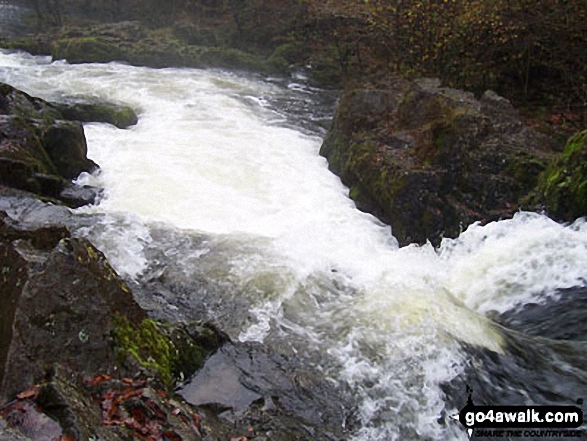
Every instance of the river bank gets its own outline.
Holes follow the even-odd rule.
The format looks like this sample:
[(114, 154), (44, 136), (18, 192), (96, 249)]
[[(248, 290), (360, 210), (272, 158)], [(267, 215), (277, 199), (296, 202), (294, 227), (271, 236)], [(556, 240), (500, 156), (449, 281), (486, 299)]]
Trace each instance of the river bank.
[[(81, 230), (96, 228), (103, 218), (75, 215), (64, 204), (72, 204), (72, 194), (91, 194), (89, 201), (75, 199), (74, 208), (102, 197), (100, 189), (72, 184), (49, 191), (42, 183), (49, 179), (64, 183), (72, 164), (87, 164), (74, 172), (94, 171), (97, 165), (86, 158), (86, 140), (78, 136), (80, 122), (67, 122), (72, 130), (63, 133), (58, 144), (62, 146), (77, 139), (75, 156), (70, 149), (51, 149), (52, 145), (43, 134), (64, 125), (63, 112), (76, 121), (101, 120), (121, 129), (137, 123), (128, 109), (103, 103), (51, 104), (4, 85), (3, 94), (5, 170), (15, 170), (15, 161), (31, 173), (2, 173), (2, 182), (18, 189), (3, 188), (0, 202), (3, 212), (3, 294), (6, 302), (15, 308), (3, 310), (4, 336), (2, 342), (2, 400), (17, 398), (2, 407), (2, 414), (12, 428), (3, 427), (2, 436), (45, 436), (84, 439), (95, 436), (117, 439), (139, 431), (143, 436), (179, 436), (183, 439), (223, 439), (232, 438), (263, 439), (265, 433), (289, 439), (326, 439), (342, 427), (340, 409), (344, 400), (317, 376), (306, 375), (307, 386), (300, 388), (290, 361), (260, 345), (231, 342), (211, 325), (199, 325), (193, 320), (155, 303), (169, 287), (138, 284), (131, 279), (124, 281), (113, 271), (105, 257), (85, 239), (78, 239)], [(156, 397), (173, 392), (173, 387), (190, 378), (212, 352), (222, 347), (223, 358), (211, 360), (215, 367), (204, 369), (187, 394), (189, 400), (198, 406), (178, 419), (181, 398)], [(95, 399), (96, 387), (102, 394), (115, 393), (119, 404), (106, 412)], [(139, 408), (127, 401), (141, 399), (151, 410)], [(17, 128), (24, 125), (40, 132), (31, 136)], [(207, 369), (225, 371), (226, 375), (207, 377)], [(30, 426), (19, 423), (22, 417), (31, 417)], [(253, 358), (255, 363), (243, 367), (242, 360)], [(322, 401), (320, 411), (307, 408)], [(115, 305), (124, 301), (131, 302), (133, 307)], [(313, 395), (315, 399), (303, 400), (301, 395)], [(107, 297), (103, 302), (96, 302), (99, 294)], [(66, 176), (57, 175), (58, 170), (67, 170)], [(154, 322), (146, 313), (163, 321)], [(30, 366), (24, 364), (27, 359), (34, 360)], [(145, 412), (156, 415), (136, 417)], [(178, 302), (172, 294), (168, 302)], [(139, 300), (147, 309), (143, 309), (135, 302)], [(121, 115), (128, 116), (122, 124)], [(18, 374), (24, 369), (28, 376)]]
[[(455, 348), (464, 342), (485, 349), (473, 360), (505, 360), (516, 387), (508, 398), (513, 402), (522, 395), (524, 387), (519, 368), (532, 369), (523, 362), (527, 354), (518, 344), (516, 337), (494, 326), (484, 315), (495, 309), (504, 314), (503, 324), (514, 327), (521, 314), (509, 304), (519, 305), (560, 295), (559, 286), (580, 286), (582, 274), (580, 259), (575, 262), (553, 243), (534, 238), (530, 249), (506, 248), (522, 266), (500, 270), (500, 258), (487, 276), (481, 265), (461, 263), (443, 266), (437, 255), (447, 259), (460, 253), (473, 253), (478, 262), (491, 260), (491, 252), (481, 245), (504, 237), (508, 239), (501, 247), (521, 234), (510, 235), (504, 223), (488, 223), (487, 229), (471, 228), (469, 234), (438, 248), (409, 246), (398, 251), (389, 234), (389, 228), (357, 212), (333, 177), (305, 172), (321, 162), (313, 155), (317, 144), (315, 131), (309, 138), (277, 129), (289, 123), (263, 101), (270, 94), (271, 84), (254, 85), (245, 77), (221, 76), (200, 84), (205, 92), (191, 96), (186, 91), (195, 87), (202, 72), (174, 70), (150, 71), (115, 65), (103, 72), (98, 65), (92, 73), (101, 82), (88, 84), (94, 90), (103, 90), (113, 77), (118, 85), (107, 90), (128, 90), (126, 100), (139, 102), (139, 126), (127, 131), (89, 124), (85, 131), (96, 144), (106, 148), (97, 164), (108, 164), (108, 171), (123, 170), (124, 180), (109, 181), (110, 198), (101, 200), (106, 216), (89, 216), (73, 221), (67, 209), (34, 202), (20, 193), (13, 199), (4, 199), (9, 224), (20, 229), (32, 219), (41, 226), (58, 220), (110, 252), (112, 263), (137, 302), (155, 319), (194, 321), (213, 311), (232, 341), (224, 343), (192, 383), (195, 394), (208, 403), (198, 416), (191, 416), (174, 429), (177, 435), (189, 429), (192, 437), (200, 416), (205, 423), (201, 433), (217, 439), (237, 438), (256, 439), (325, 439), (353, 437), (360, 439), (389, 439), (394, 436), (419, 436), (426, 439), (458, 438), (464, 433), (444, 420), (440, 425), (435, 421), (453, 407), (457, 409), (465, 403), (457, 379), (468, 357)], [(392, 89), (381, 91), (351, 91), (340, 107), (334, 130), (340, 129), (341, 122), (362, 115), (357, 126), (373, 128), (375, 152), (381, 151), (380, 140), (411, 143), (409, 136), (448, 133), (453, 138), (470, 138), (470, 133), (459, 135), (455, 131), (468, 121), (479, 137), (492, 129), (491, 116), (470, 113), (481, 103), (456, 91), (435, 86), (418, 90), (416, 82), (405, 87), (414, 95), (422, 94), (417, 101), (401, 100), (411, 106), (403, 111), (406, 120), (417, 110), (432, 118), (421, 123), (425, 128), (407, 127), (396, 133), (380, 133), (384, 129), (390, 129), (389, 106), (396, 99)], [(532, 226), (532, 230), (561, 240), (567, 250), (582, 247), (581, 222), (569, 228), (550, 223), (541, 216), (528, 216), (510, 220), (522, 234), (524, 222)], [(14, 236), (11, 231), (7, 238), (14, 249), (36, 262), (46, 261), (46, 256), (63, 254), (61, 240), (68, 242), (66, 232), (35, 252), (39, 240)], [(143, 215), (161, 214), (163, 222), (181, 222), (181, 228), (202, 228), (206, 233), (185, 233), (160, 225), (146, 225), (124, 216), (112, 216), (112, 212), (127, 209), (129, 203)], [(515, 112), (503, 99), (490, 95), (485, 100), (485, 107), (495, 111), (505, 129), (519, 139), (520, 122), (510, 117)], [(190, 176), (205, 176), (211, 180), (217, 172), (222, 187), (236, 181), (235, 187), (261, 191), (261, 197), (256, 193), (235, 194), (219, 192), (218, 188), (191, 184), (185, 193), (180, 192), (181, 184)], [(525, 188), (535, 188), (540, 170), (550, 168), (546, 183), (564, 183), (550, 188), (574, 188), (581, 196), (581, 185), (571, 184), (566, 174), (541, 162), (538, 168), (529, 170), (531, 185), (524, 181)], [(159, 396), (162, 389), (156, 384), (145, 387), (141, 378), (127, 378), (121, 371), (120, 375), (132, 387), (122, 394), (134, 394), (149, 407), (154, 400), (149, 387)], [(189, 87), (150, 92), (149, 101), (139, 101), (134, 86), (147, 77), (147, 84), (187, 81)], [(191, 163), (176, 150), (172, 158), (159, 156), (161, 139), (167, 139), (167, 151), (174, 144), (187, 151), (194, 146), (222, 145), (220, 151), (198, 150), (187, 156), (199, 159)], [(564, 390), (560, 395), (561, 403), (570, 398), (569, 392), (583, 384), (584, 374), (566, 358), (564, 365), (577, 374), (573, 379), (561, 374)], [(545, 383), (533, 391), (535, 400), (549, 402), (548, 381), (551, 367), (545, 362), (537, 376)], [(544, 257), (546, 265), (538, 264), (539, 272), (551, 271), (535, 286), (532, 256), (551, 256), (553, 247), (560, 252), (555, 260), (561, 267), (552, 266), (552, 257)], [(475, 378), (486, 399), (500, 397), (500, 391), (486, 384), (470, 363), (467, 378)], [(237, 119), (249, 114), (272, 115), (267, 126), (260, 126), (261, 137), (253, 136), (258, 124), (255, 120), (243, 124)], [(173, 173), (159, 180), (153, 162), (137, 162), (150, 155), (158, 163), (172, 162)], [(121, 387), (105, 377), (92, 377), (94, 384), (85, 392), (95, 396), (95, 386), (113, 389)], [(312, 159), (300, 166), (281, 168), (285, 157), (296, 158), (308, 150)], [(80, 254), (74, 247), (73, 262), (80, 256), (83, 264), (104, 261), (97, 251)], [(156, 405), (172, 415), (190, 415), (183, 407), (164, 402)], [(556, 338), (569, 339), (581, 349), (582, 330), (573, 329)], [(229, 97), (208, 103), (207, 99), (215, 87), (226, 87)], [(450, 147), (431, 138), (415, 150), (431, 155), (433, 146)], [(150, 368), (149, 356), (141, 355), (135, 371), (125, 374), (131, 376)], [(228, 127), (242, 137), (229, 136), (231, 141), (209, 136), (222, 132), (218, 127)], [(526, 345), (554, 352), (559, 345), (542, 345), (538, 340), (528, 339)], [(570, 159), (583, 149), (573, 141), (561, 157)], [(455, 386), (448, 399), (437, 394), (437, 384)], [(178, 131), (192, 124), (205, 130), (185, 137)], [(138, 147), (143, 154), (128, 150), (135, 157), (130, 163), (122, 161), (126, 148)], [(158, 194), (165, 182), (174, 182), (175, 192)], [(470, 277), (458, 277), (469, 274), (491, 286), (470, 285)], [(125, 182), (143, 183), (122, 189), (116, 196), (115, 186)], [(282, 200), (301, 203), (280, 213)], [(197, 165), (211, 156), (220, 160), (201, 169)], [(221, 164), (232, 164), (231, 158), (238, 158), (239, 168), (222, 169)], [(60, 382), (64, 375), (58, 368), (49, 385)], [(356, 221), (362, 226), (359, 234), (345, 228)], [(130, 174), (136, 169), (152, 170), (148, 177)], [(73, 340), (85, 340), (85, 334), (74, 328)], [(180, 213), (168, 213), (167, 201), (180, 208)], [(343, 208), (331, 208), (330, 201), (340, 197)], [(156, 205), (142, 206), (139, 202), (150, 198), (159, 201)], [(491, 378), (501, 377), (500, 362), (491, 372)], [(295, 185), (289, 188), (275, 178), (280, 175)], [(274, 139), (280, 140), (273, 149), (260, 151), (259, 146), (272, 145)], [(228, 214), (226, 206), (234, 206), (246, 211)], [(305, 237), (312, 230), (312, 241), (296, 239), (296, 232)], [(178, 120), (167, 118), (187, 109), (188, 113)], [(101, 423), (124, 421), (124, 413)], [(232, 150), (236, 138), (247, 148)], [(187, 200), (190, 194), (196, 205), (174, 204)], [(512, 300), (492, 298), (494, 294), (514, 296)], [(279, 220), (268, 223), (262, 215), (267, 213)], [(455, 114), (462, 119), (452, 124), (448, 116)], [(467, 308), (450, 299), (454, 296), (461, 298)], [(272, 169), (276, 170), (270, 180), (262, 176)], [(515, 279), (516, 289), (502, 288)], [(302, 87), (300, 83), (286, 82), (286, 87)], [(433, 348), (445, 340), (449, 342), (438, 351)], [(526, 274), (530, 280), (514, 278), (515, 274)], [(432, 376), (420, 381), (418, 371)], [(83, 74), (76, 79), (78, 87), (84, 84)], [(180, 171), (183, 162), (189, 164), (188, 172)], [(316, 311), (303, 309), (305, 305), (316, 305)], [(572, 322), (580, 329), (582, 321), (580, 317)], [(450, 107), (451, 98), (455, 98), (457, 111)], [(239, 156), (242, 150), (250, 152), (250, 157)], [(127, 420), (127, 432), (136, 425)], [(264, 339), (269, 346), (252, 343)], [(152, 332), (150, 321), (143, 332)], [(142, 197), (137, 197), (137, 189), (144, 189)], [(446, 288), (440, 295), (436, 284)], [(314, 191), (317, 182), (326, 186)], [(170, 133), (168, 127), (176, 127), (177, 133)], [(489, 231), (504, 228), (494, 236)], [(451, 320), (441, 320), (438, 316), (447, 315)], [(194, 192), (192, 188), (203, 188), (207, 191)], [(545, 331), (538, 325), (538, 337)], [(227, 108), (221, 107), (225, 102), (233, 103)], [(108, 157), (116, 157), (115, 162), (107, 162)], [(302, 198), (310, 195), (310, 205)], [(134, 403), (122, 406), (132, 410)], [(123, 141), (110, 141), (121, 136)], [(285, 256), (277, 254), (285, 248)], [(573, 168), (564, 162), (564, 169)], [(270, 160), (268, 168), (261, 165)], [(405, 274), (414, 276), (406, 281)]]

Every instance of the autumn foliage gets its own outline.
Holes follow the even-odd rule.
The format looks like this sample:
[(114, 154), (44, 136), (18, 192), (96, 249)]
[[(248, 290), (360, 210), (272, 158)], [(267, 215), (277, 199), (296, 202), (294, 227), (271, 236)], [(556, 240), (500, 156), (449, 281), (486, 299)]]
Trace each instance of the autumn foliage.
[[(479, 92), (489, 88), (519, 100), (547, 100), (566, 105), (583, 105), (587, 100), (587, 3), (583, 0), (369, 0), (319, 1), (309, 0), (310, 11), (323, 24), (322, 37), (326, 38), (329, 30), (340, 57), (341, 66), (350, 71), (349, 65), (358, 66), (358, 70), (379, 70), (406, 75), (433, 75), (441, 78), (443, 83)], [(339, 26), (332, 25), (338, 20)]]
[(537, 103), (582, 111), (587, 101), (587, 2), (583, 0), (170, 0), (163, 2), (156, 0), (27, 0), (45, 20), (66, 24), (71, 17), (62, 17), (65, 10), (107, 20), (140, 20), (156, 27), (183, 24), (192, 32), (212, 35), (213, 44), (222, 44), (268, 55), (280, 45), (289, 44), (288, 49), (279, 53), (290, 63), (312, 65), (324, 84), (340, 81), (352, 81), (373, 75), (438, 76), (444, 84), (481, 93), (487, 89), (492, 89), (520, 104)]

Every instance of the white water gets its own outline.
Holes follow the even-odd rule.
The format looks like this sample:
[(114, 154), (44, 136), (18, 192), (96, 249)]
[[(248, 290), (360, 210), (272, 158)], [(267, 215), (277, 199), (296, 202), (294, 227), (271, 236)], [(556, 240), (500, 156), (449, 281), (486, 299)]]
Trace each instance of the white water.
[[(364, 426), (355, 437), (362, 440), (425, 439), (468, 439), (458, 425), (443, 427), (436, 423), (445, 406), (439, 385), (461, 374), (463, 357), (458, 344), (460, 340), (498, 352), (504, 350), (500, 333), (485, 316), (492, 311), (503, 312), (522, 302), (540, 301), (544, 293), (581, 283), (587, 261), (587, 227), (581, 222), (566, 228), (543, 216), (523, 213), (510, 220), (481, 227), (473, 225), (456, 240), (445, 240), (438, 251), (429, 246), (398, 248), (389, 228), (355, 209), (346, 189), (328, 170), (325, 160), (318, 155), (321, 139), (284, 126), (285, 118), (267, 104), (272, 96), (288, 92), (273, 84), (228, 73), (181, 69), (152, 70), (115, 64), (70, 66), (65, 63), (22, 55), (0, 53), (0, 79), (33, 95), (54, 101), (69, 97), (94, 97), (132, 106), (139, 112), (139, 125), (123, 131), (102, 123), (85, 125), (90, 155), (103, 169), (98, 176), (82, 176), (79, 180), (103, 186), (108, 194), (99, 206), (88, 210), (112, 214), (98, 244), (121, 274), (138, 278), (148, 265), (143, 249), (151, 242), (150, 222), (162, 222), (177, 228), (205, 233), (210, 239), (184, 262), (186, 274), (216, 252), (226, 269), (212, 268), (207, 277), (232, 286), (248, 299), (252, 318), (238, 332), (241, 340), (299, 340), (323, 353), (326, 374), (353, 387)], [(289, 350), (301, 350), (294, 342)]]

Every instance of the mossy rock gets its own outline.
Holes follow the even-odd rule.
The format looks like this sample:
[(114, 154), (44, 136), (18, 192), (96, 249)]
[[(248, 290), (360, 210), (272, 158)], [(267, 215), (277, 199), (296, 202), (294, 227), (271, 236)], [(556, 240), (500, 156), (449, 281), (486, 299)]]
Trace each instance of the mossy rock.
[(115, 40), (97, 37), (75, 37), (59, 39), (53, 45), (52, 55), (53, 59), (65, 59), (70, 63), (74, 64), (79, 63), (102, 63), (114, 61), (122, 61), (126, 60), (125, 54)]
[(92, 172), (97, 169), (97, 165), (91, 160), (87, 158), (87, 146), (83, 128), (80, 124), (68, 121), (57, 121), (49, 126), (40, 125), (39, 132), (43, 147), (54, 165), (59, 175), (67, 179), (74, 179), (82, 172)]
[(263, 59), (257, 56), (237, 49), (216, 47), (191, 46), (185, 51), (186, 59), (186, 64), (196, 67), (207, 67), (246, 70), (266, 71), (268, 68), (267, 62)]
[(541, 177), (538, 189), (538, 197), (543, 201), (546, 211), (557, 220), (571, 221), (587, 215), (587, 130), (576, 134), (567, 141), (564, 151), (551, 163)]
[(274, 50), (267, 60), (267, 63), (277, 72), (287, 73), (293, 68), (302, 64), (307, 57), (307, 50), (299, 43), (294, 42), (292, 43), (286, 43), (279, 46)]
[(162, 382), (169, 387), (189, 377), (202, 366), (208, 355), (219, 347), (227, 338), (210, 325), (193, 324), (189, 325), (175, 325), (150, 319), (145, 319), (137, 325), (132, 324), (128, 319), (118, 315), (115, 319), (115, 327), (112, 333), (114, 344), (118, 348), (119, 362), (125, 364), (129, 356), (142, 367), (157, 375)]
[(111, 124), (122, 129), (127, 128), (138, 123), (138, 117), (132, 108), (128, 106), (123, 106), (106, 103), (74, 103), (72, 104), (54, 104), (65, 119), (82, 122), (102, 122)]
[(322, 50), (315, 53), (310, 61), (311, 68), (309, 71), (311, 81), (318, 86), (327, 87), (337, 87), (341, 85), (343, 74), (340, 63), (338, 61), (339, 56), (335, 46), (331, 45)]
[(0, 39), (0, 47), (11, 50), (28, 52), (33, 55), (46, 55), (51, 53), (52, 47), (48, 37), (36, 36), (23, 36), (15, 38), (4, 38)]
[(197, 25), (185, 20), (184, 21), (180, 21), (173, 24), (171, 29), (173, 37), (174, 37), (189, 45), (206, 46), (218, 46), (218, 41), (216, 31), (213, 27), (207, 28)]

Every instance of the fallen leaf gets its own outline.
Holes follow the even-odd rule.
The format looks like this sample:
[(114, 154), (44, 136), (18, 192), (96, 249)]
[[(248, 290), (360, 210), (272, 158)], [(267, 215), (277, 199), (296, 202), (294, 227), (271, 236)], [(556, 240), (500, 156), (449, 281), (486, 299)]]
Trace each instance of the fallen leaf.
[(108, 381), (109, 381), (113, 378), (112, 377), (106, 374), (96, 374), (91, 381), (91, 385), (96, 386)]
[(40, 386), (38, 385), (33, 385), (28, 389), (16, 395), (17, 398), (23, 400), (21, 399), (33, 398), (33, 399), (37, 398), (38, 394), (39, 394)]

